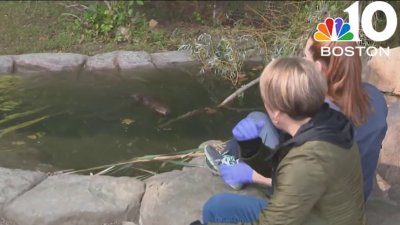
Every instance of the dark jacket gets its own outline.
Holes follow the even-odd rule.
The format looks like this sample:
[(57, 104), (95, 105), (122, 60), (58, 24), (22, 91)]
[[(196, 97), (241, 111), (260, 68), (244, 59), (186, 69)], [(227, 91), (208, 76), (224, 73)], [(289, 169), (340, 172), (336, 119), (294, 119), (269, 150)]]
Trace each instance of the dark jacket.
[[(360, 126), (355, 129), (355, 139), (359, 147), (363, 177), (364, 200), (366, 201), (372, 190), (374, 177), (378, 162), (380, 150), (388, 128), (386, 119), (388, 114), (388, 109), (386, 101), (383, 94), (374, 86), (368, 83), (364, 82), (363, 87), (368, 94), (370, 99), (370, 111), (367, 120)], [(329, 100), (326, 100), (330, 107), (338, 111), (340, 111), (339, 107)]]

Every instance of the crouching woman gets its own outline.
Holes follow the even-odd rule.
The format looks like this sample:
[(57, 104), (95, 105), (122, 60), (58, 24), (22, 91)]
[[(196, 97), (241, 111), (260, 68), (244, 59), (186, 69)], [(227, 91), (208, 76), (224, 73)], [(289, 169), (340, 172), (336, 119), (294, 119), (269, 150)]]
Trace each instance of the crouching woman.
[[(324, 76), (317, 72), (314, 65), (304, 59), (298, 58), (281, 58), (273, 61), (263, 71), (260, 81), (260, 89), (265, 108), (275, 127), (287, 134), (289, 138), (280, 145), (273, 158), (274, 167), (272, 180), (263, 177), (253, 171), (250, 178), (253, 182), (272, 183), (273, 187), (273, 193), (270, 199), (263, 199), (250, 196), (224, 193), (213, 196), (205, 204), (203, 210), (203, 224), (262, 224), (266, 225), (279, 224), (309, 224), (362, 225), (366, 224), (362, 187), (362, 175), (358, 147), (354, 140), (354, 132), (350, 121), (341, 113), (330, 108), (324, 101), (327, 91), (327, 83)], [(243, 170), (250, 169), (245, 163), (241, 162), (243, 166)], [(258, 163), (263, 163), (263, 158), (257, 158)], [(264, 146), (259, 142), (260, 152)]]

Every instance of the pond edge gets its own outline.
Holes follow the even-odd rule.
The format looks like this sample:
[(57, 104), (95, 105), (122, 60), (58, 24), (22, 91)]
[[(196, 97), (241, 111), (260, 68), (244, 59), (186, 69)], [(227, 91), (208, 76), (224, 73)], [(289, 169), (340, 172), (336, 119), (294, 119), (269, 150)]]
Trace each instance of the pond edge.
[[(81, 78), (84, 74), (99, 75), (99, 76), (112, 74), (117, 77), (158, 70), (180, 69), (191, 68), (198, 68), (201, 66), (199, 61), (192, 58), (191, 54), (187, 51), (170, 51), (166, 52), (150, 53), (143, 51), (125, 51), (121, 50), (98, 54), (91, 56), (73, 53), (35, 53), (16, 55), (4, 55), (0, 56), (0, 75), (11, 74), (15, 74), (24, 77), (28, 77), (31, 75), (51, 75), (64, 74), (68, 73), (68, 76), (77, 79)], [(263, 64), (263, 57), (260, 55), (249, 58), (245, 60), (246, 64)]]

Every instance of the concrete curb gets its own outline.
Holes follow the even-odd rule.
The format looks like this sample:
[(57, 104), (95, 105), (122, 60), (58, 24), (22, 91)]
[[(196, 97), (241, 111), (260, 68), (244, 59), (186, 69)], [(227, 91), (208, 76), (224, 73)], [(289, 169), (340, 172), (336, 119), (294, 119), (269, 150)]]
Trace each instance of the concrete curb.
[[(185, 51), (173, 51), (154, 53), (148, 53), (144, 51), (114, 51), (90, 56), (72, 53), (36, 53), (17, 55), (8, 55), (0, 56), (0, 75), (9, 74), (19, 75), (23, 77), (28, 77), (32, 75), (51, 75), (64, 74), (68, 73), (68, 76), (78, 79), (86, 74), (99, 75), (112, 75), (118, 77), (143, 72), (150, 72), (156, 70), (167, 70), (191, 67), (192, 68), (200, 67), (200, 62), (192, 58), (189, 52)], [(247, 59), (246, 63), (254, 64), (255, 63), (262, 63), (263, 57), (258, 56)]]

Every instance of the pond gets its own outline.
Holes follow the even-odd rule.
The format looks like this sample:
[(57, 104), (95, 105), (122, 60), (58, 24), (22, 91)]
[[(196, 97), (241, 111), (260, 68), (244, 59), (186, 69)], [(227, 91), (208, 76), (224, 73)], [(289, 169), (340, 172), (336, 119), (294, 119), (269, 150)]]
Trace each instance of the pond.
[[(32, 118), (48, 115), (47, 119), (26, 128), (21, 129), (6, 135), (0, 139), (0, 166), (15, 168), (48, 170), (49, 171), (68, 169), (83, 169), (128, 160), (134, 157), (157, 154), (171, 153), (188, 149), (196, 148), (201, 142), (211, 139), (227, 140), (230, 136), (232, 126), (242, 117), (249, 113), (229, 110), (220, 110), (214, 114), (204, 114), (181, 120), (172, 124), (165, 129), (159, 129), (159, 125), (169, 120), (194, 109), (207, 106), (212, 106), (216, 103), (211, 101), (210, 94), (196, 77), (177, 71), (171, 73), (134, 75), (129, 79), (119, 79), (93, 76), (79, 81), (66, 77), (40, 76), (23, 80), (19, 87), (27, 110), (47, 106), (45, 110), (35, 114)], [(129, 96), (135, 93), (142, 93), (158, 97), (171, 106), (171, 114), (167, 116), (160, 115), (137, 103)], [(158, 172), (178, 167), (173, 165), (161, 168), (161, 163), (153, 163), (140, 166)], [(260, 106), (261, 101), (256, 96), (250, 105), (255, 106)], [(16, 120), (7, 126), (15, 125), (23, 121)], [(253, 92), (257, 95), (255, 86)], [(135, 174), (132, 170), (129, 174)]]

